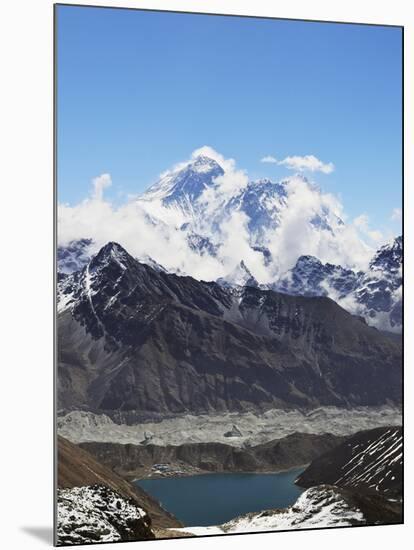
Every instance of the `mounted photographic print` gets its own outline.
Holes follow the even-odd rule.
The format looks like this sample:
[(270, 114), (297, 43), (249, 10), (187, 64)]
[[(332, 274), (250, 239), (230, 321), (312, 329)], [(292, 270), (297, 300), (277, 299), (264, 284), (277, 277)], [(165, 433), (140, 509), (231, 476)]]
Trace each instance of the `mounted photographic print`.
[(402, 255), (402, 77), (403, 27), (68, 5), (55, 5), (56, 316), (55, 424), (56, 428), (56, 545), (68, 545), (373, 525), (402, 523), (403, 494), (402, 483)]

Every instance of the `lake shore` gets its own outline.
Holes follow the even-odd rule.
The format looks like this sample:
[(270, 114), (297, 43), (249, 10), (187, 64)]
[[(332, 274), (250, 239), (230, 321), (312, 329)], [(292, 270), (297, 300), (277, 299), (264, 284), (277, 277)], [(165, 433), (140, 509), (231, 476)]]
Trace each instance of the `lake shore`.
[(297, 465), (291, 467), (262, 470), (242, 471), (238, 470), (222, 472), (212, 471), (197, 469), (184, 471), (174, 472), (174, 465), (172, 465), (172, 472), (163, 474), (161, 473), (144, 475), (140, 477), (125, 478), (129, 481), (133, 483), (143, 480), (154, 479), (161, 479), (181, 477), (200, 476), (216, 475), (219, 473), (229, 475), (245, 474), (248, 475), (268, 475), (284, 473), (299, 469), (304, 469), (309, 466), (310, 462)]

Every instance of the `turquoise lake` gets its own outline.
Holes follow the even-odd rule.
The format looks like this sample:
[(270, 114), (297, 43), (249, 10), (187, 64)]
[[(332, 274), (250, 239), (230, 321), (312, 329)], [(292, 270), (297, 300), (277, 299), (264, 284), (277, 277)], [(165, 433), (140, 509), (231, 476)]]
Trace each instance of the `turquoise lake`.
[(294, 503), (303, 490), (294, 484), (294, 481), (304, 468), (300, 468), (273, 474), (229, 474), (225, 473), (189, 476), (185, 477), (138, 480), (134, 482), (160, 502), (164, 508), (176, 516), (185, 526), (202, 526), (220, 524), (229, 520), (236, 516), (250, 512), (258, 512), (266, 509), (286, 507)]

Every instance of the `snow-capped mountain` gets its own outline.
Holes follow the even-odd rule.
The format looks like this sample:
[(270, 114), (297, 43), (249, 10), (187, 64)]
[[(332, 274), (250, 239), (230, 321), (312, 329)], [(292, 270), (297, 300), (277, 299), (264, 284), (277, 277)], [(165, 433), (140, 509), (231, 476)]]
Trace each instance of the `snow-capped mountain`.
[(216, 178), (224, 174), (223, 168), (214, 160), (201, 154), (185, 166), (169, 172), (161, 176), (160, 180), (150, 187), (139, 200), (144, 202), (153, 201), (159, 201), (166, 207), (181, 210), (186, 218), (190, 219), (200, 213), (202, 205), (200, 199), (205, 189), (213, 185)]
[(388, 274), (397, 277), (401, 277), (401, 266), (403, 243), (402, 236), (398, 236), (392, 244), (381, 247), (370, 262), (370, 268), (373, 270)]
[[(147, 209), (150, 203), (160, 203), (168, 209), (180, 213), (184, 222), (180, 228), (185, 231), (190, 230), (200, 234), (200, 239), (208, 239), (220, 244), (220, 232), (222, 224), (229, 220), (235, 212), (241, 213), (246, 219), (251, 246), (261, 246), (269, 230), (273, 230), (279, 226), (284, 211), (288, 204), (290, 178), (277, 182), (264, 178), (249, 182), (246, 175), (244, 183), (239, 181), (244, 175), (228, 173), (216, 160), (201, 154), (184, 165), (166, 173), (137, 200)], [(334, 231), (334, 225), (343, 225), (342, 220), (325, 205), (314, 212), (308, 221), (311, 227), (319, 231)], [(317, 188), (301, 175), (296, 175), (295, 179), (307, 186), (317, 194)], [(226, 177), (225, 193), (220, 178)], [(232, 189), (229, 183), (234, 179), (238, 181)]]
[(294, 267), (281, 277), (273, 286), (280, 291), (286, 292), (291, 294), (309, 296), (327, 296), (334, 290), (340, 299), (346, 297), (358, 287), (358, 283), (363, 274), (362, 272), (356, 273), (352, 270), (328, 263), (324, 264), (314, 256), (301, 256), (297, 261)]
[(374, 256), (369, 265), (369, 270), (363, 277), (359, 286), (355, 291), (356, 301), (363, 306), (362, 311), (366, 312), (367, 319), (373, 323), (377, 322), (380, 327), (388, 323), (391, 329), (395, 328), (401, 330), (403, 320), (402, 317), (402, 279), (403, 245), (402, 237), (398, 236), (391, 244), (381, 247)]
[(229, 216), (234, 212), (241, 212), (245, 214), (248, 220), (248, 227), (251, 238), (252, 245), (259, 246), (262, 242), (266, 231), (270, 229), (274, 229), (279, 225), (282, 212), (286, 206), (287, 202), (287, 198), (286, 181), (278, 182), (274, 182), (269, 179), (258, 179), (260, 180), (248, 182), (247, 186), (238, 193), (231, 197), (225, 207), (225, 211)]
[(295, 295), (314, 296), (328, 296), (353, 313), (363, 316), (368, 323), (383, 329), (400, 331), (402, 323), (402, 237), (399, 236), (391, 243), (380, 248), (373, 257), (366, 272), (358, 272), (328, 263), (324, 264), (316, 258), (311, 256), (301, 256), (293, 267), (276, 282), (271, 285), (273, 289)]
[[(191, 275), (200, 280), (214, 280), (225, 286), (258, 286), (297, 295), (312, 296), (329, 296), (350, 312), (364, 317), (368, 323), (385, 330), (400, 331), (402, 323), (401, 277), (402, 249), (401, 237), (376, 252), (353, 240), (349, 246), (344, 238), (346, 227), (332, 198), (323, 195), (315, 185), (302, 176), (295, 176), (276, 182), (265, 178), (250, 182), (245, 173), (205, 154), (201, 154), (163, 174), (160, 179), (132, 203), (138, 215), (142, 216), (144, 226), (150, 228), (149, 233), (128, 239), (128, 248), (139, 261), (161, 270), (165, 269), (171, 273)], [(88, 234), (83, 238), (58, 248), (58, 266), (60, 274), (68, 274), (82, 269), (99, 248)], [(350, 251), (353, 246), (359, 246), (367, 259), (363, 271), (355, 269)], [(334, 251), (334, 261), (326, 261), (327, 251)], [(137, 242), (136, 250), (130, 248), (130, 242)], [(370, 252), (374, 256), (366, 269)]]

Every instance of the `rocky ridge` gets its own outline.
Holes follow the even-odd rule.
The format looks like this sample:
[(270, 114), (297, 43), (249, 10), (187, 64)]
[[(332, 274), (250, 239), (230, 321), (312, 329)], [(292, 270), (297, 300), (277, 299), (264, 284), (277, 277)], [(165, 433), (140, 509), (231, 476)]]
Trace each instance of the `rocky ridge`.
[(401, 399), (401, 347), (327, 298), (296, 297), (250, 287), (235, 291), (218, 285), (157, 271), (137, 261), (116, 243), (108, 243), (82, 270), (64, 278), (59, 284), (58, 355), (58, 408), (82, 408), (103, 412), (115, 410), (168, 413), (236, 411), (277, 407), (316, 407), (320, 405), (354, 406), (399, 403)]

